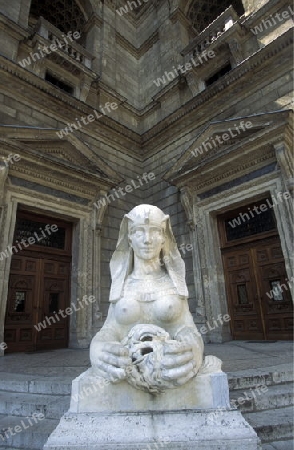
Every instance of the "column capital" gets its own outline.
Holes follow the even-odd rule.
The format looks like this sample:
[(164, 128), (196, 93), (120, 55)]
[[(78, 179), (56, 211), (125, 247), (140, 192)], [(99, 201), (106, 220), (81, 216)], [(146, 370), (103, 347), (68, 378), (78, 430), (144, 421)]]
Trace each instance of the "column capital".
[(93, 229), (100, 234), (101, 234), (103, 221), (108, 205), (108, 201), (104, 198), (107, 194), (107, 192), (103, 190), (100, 190), (99, 195), (94, 203), (94, 212), (93, 216), (94, 218)]
[(6, 165), (0, 165), (0, 206), (3, 205), (4, 201), (5, 187), (8, 176), (9, 171), (9, 167)]
[(193, 209), (193, 195), (191, 189), (187, 186), (185, 186), (180, 189), (181, 195), (181, 202), (185, 211), (188, 220), (187, 223), (191, 231), (196, 229), (196, 222), (194, 218)]

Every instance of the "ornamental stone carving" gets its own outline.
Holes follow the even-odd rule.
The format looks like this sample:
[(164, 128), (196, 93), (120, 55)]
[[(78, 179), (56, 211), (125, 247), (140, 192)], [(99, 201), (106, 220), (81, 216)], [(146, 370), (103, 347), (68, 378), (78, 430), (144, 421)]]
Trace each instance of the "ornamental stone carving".
[(203, 341), (195, 325), (187, 303), (188, 292), (185, 280), (185, 266), (178, 249), (171, 227), (170, 218), (157, 207), (149, 205), (139, 205), (124, 217), (120, 229), (118, 243), (110, 264), (112, 279), (110, 295), (110, 307), (105, 324), (92, 341), (90, 351), (93, 372), (96, 376), (105, 378), (116, 384), (124, 379), (135, 388), (155, 394), (184, 385), (197, 374), (203, 362)]

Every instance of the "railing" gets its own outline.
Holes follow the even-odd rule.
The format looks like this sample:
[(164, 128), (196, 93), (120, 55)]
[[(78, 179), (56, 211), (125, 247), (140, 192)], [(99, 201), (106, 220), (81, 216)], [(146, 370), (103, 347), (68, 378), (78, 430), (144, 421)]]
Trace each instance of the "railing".
[(49, 47), (52, 45), (56, 45), (57, 49), (56, 51), (60, 51), (66, 54), (72, 59), (77, 62), (82, 64), (86, 67), (90, 69), (92, 68), (92, 64), (93, 56), (85, 49), (79, 44), (73, 40), (71, 41), (69, 37), (64, 33), (63, 33), (53, 25), (42, 17), (40, 17), (36, 25), (35, 32), (38, 35), (42, 37), (50, 42)]
[(212, 44), (224, 33), (236, 23), (239, 17), (232, 6), (230, 6), (213, 22), (204, 30), (180, 53), (184, 56), (191, 53), (193, 57), (201, 53), (205, 50)]

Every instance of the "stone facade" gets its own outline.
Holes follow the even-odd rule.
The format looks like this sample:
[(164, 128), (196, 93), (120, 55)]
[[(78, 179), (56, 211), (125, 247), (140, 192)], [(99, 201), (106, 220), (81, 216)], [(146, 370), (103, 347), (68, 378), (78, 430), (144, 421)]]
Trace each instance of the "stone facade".
[[(99, 301), (71, 321), (70, 347), (86, 347), (103, 322), (107, 312), (110, 283), (109, 261), (117, 240), (119, 225), (124, 214), (137, 204), (148, 203), (156, 205), (170, 215), (178, 244), (192, 245), (193, 249), (183, 254), (186, 264), (191, 311), (198, 326), (228, 311), (216, 218), (217, 214), (250, 202), (268, 192), (293, 191), (293, 176), (291, 170), (291, 136), (290, 132), (292, 92), (292, 7), (288, 0), (243, 1), (244, 14), (240, 17), (230, 6), (206, 29), (199, 33), (188, 18), (193, 1), (175, 0), (149, 1), (131, 8), (129, 2), (110, 0), (84, 0), (78, 2), (85, 22), (81, 43), (70, 41), (44, 57), (33, 56), (44, 46), (63, 39), (65, 35), (44, 18), (37, 20), (30, 15), (31, 0), (0, 1), (0, 34), (2, 45), (0, 60), (0, 127), (1, 156), (5, 158), (12, 153), (21, 154), (21, 162), (7, 165), (0, 173), (0, 251), (11, 245), (18, 204), (51, 217), (66, 218), (74, 223), (71, 301), (83, 294), (94, 294)], [(291, 228), (293, 217), (289, 205), (281, 204), (275, 212), (288, 276), (291, 277)], [(222, 145), (195, 157), (192, 153), (203, 143), (239, 124), (241, 120), (250, 121), (252, 127)], [(7, 298), (10, 263), (9, 259), (0, 262), (0, 343), (4, 338), (4, 321)], [(225, 323), (203, 337), (216, 343), (230, 338), (229, 326)], [(86, 124), (81, 119), (103, 109), (104, 115)], [(111, 192), (105, 207), (97, 208), (93, 204)], [(191, 67), (183, 74), (177, 66), (189, 63)], [(122, 194), (117, 190), (131, 184), (134, 188)], [(144, 173), (155, 175), (146, 182), (141, 181)], [(56, 134), (67, 127), (67, 132), (62, 139)], [(80, 277), (78, 292), (75, 277)], [(116, 103), (115, 109), (105, 107)]]

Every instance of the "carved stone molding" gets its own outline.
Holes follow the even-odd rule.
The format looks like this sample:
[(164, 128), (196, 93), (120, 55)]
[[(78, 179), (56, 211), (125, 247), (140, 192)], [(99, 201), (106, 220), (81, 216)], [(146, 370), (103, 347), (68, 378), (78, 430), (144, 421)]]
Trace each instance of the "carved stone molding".
[(2, 206), (4, 201), (5, 189), (6, 181), (8, 176), (9, 170), (9, 168), (5, 165), (0, 165), (0, 206)]
[[(105, 197), (107, 194), (107, 192), (102, 190), (100, 192), (99, 198), (95, 201), (94, 206), (94, 225), (93, 229), (100, 235), (102, 230), (102, 225), (104, 217), (108, 207), (108, 203), (105, 199)], [(104, 202), (98, 202), (102, 199), (104, 198)]]
[(116, 40), (119, 45), (130, 53), (138, 60), (146, 53), (147, 53), (150, 48), (157, 42), (159, 41), (159, 35), (158, 31), (156, 31), (138, 48), (136, 47), (132, 44), (120, 34), (116, 31)]
[(181, 202), (184, 208), (188, 221), (188, 225), (190, 229), (191, 230), (195, 230), (196, 226), (193, 213), (193, 196), (190, 189), (188, 187), (184, 187), (180, 189), (181, 195)]
[(236, 64), (237, 65), (241, 64), (244, 59), (242, 53), (241, 46), (238, 40), (236, 39), (232, 39), (228, 42), (229, 48), (233, 57), (234, 61)]
[(276, 155), (277, 161), (281, 170), (284, 181), (286, 186), (293, 192), (293, 182), (294, 180), (293, 175), (294, 177), (293, 168), (293, 164), (292, 143), (291, 146), (291, 150), (287, 148), (287, 146), (284, 142), (280, 142), (276, 144), (275, 143), (274, 147)]

